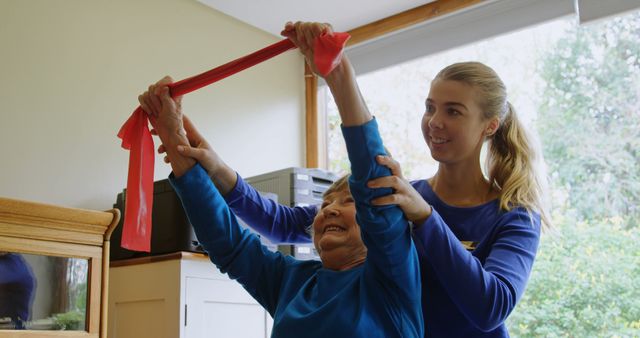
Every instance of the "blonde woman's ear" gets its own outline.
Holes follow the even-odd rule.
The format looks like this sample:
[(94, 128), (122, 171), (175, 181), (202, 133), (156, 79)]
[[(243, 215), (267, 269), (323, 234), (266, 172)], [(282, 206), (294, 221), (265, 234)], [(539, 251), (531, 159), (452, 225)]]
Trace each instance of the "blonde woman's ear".
[(489, 137), (496, 133), (499, 127), (499, 119), (497, 118), (495, 118), (490, 121), (485, 130), (485, 136)]

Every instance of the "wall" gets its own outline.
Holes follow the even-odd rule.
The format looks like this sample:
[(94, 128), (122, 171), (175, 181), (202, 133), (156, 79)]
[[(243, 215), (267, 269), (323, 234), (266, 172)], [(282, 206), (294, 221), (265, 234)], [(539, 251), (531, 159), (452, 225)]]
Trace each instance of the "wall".
[[(194, 75), (276, 42), (278, 38), (245, 24), (192, 0), (63, 0), (0, 0), (0, 153), (2, 157), (0, 168), (0, 196), (84, 208), (109, 209), (126, 184), (128, 153), (121, 148), (115, 134), (137, 105), (137, 96), (151, 83), (168, 74), (177, 80)], [(185, 96), (182, 107), (226, 161), (245, 177), (289, 166), (304, 166), (304, 98), (303, 61), (298, 52), (289, 52), (237, 75)], [(159, 155), (156, 159), (156, 180), (167, 178), (170, 170)]]

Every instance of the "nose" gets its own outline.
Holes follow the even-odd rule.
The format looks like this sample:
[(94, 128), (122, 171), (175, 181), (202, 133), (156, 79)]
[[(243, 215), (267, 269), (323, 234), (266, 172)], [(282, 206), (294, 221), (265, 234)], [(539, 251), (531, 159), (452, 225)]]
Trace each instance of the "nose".
[(340, 213), (338, 209), (334, 204), (335, 203), (331, 203), (323, 208), (322, 211), (323, 215), (326, 217), (338, 216)]
[(441, 115), (437, 110), (436, 112), (432, 114), (429, 118), (428, 123), (429, 128), (434, 129), (443, 129), (444, 125), (444, 123), (441, 117)]

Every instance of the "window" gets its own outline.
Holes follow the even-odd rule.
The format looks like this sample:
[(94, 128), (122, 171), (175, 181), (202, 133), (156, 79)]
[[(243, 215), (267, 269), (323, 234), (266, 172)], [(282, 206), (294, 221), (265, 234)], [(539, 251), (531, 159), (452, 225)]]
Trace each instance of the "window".
[[(544, 234), (526, 293), (507, 322), (512, 336), (640, 336), (640, 190), (640, 56), (640, 11), (580, 26), (574, 16), (566, 17), (359, 76), (358, 81), (368, 106), (378, 120), (385, 144), (402, 166), (405, 176), (411, 179), (432, 177), (438, 165), (431, 157), (421, 134), (420, 123), (430, 82), (437, 72), (445, 66), (458, 61), (478, 60), (494, 68), (508, 87), (510, 100), (529, 129), (538, 134), (552, 181), (553, 217), (556, 233)], [(339, 126), (337, 110), (326, 88), (320, 87), (319, 97), (325, 97), (326, 122), (328, 169), (338, 172), (346, 172), (349, 165)]]

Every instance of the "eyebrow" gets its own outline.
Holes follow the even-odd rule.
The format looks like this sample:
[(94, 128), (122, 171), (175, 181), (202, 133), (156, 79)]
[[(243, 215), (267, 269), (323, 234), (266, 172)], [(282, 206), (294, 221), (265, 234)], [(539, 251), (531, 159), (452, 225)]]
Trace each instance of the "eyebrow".
[[(449, 106), (458, 106), (462, 107), (466, 110), (468, 111), (468, 108), (463, 104), (458, 102), (450, 101), (449, 102), (445, 102), (444, 105)], [(435, 103), (435, 101), (429, 98), (427, 98), (426, 101), (426, 103)]]
[(326, 204), (330, 204), (331, 201), (333, 201), (328, 198), (331, 196), (325, 196), (327, 197), (323, 198), (322, 202), (319, 204), (321, 209), (326, 206), (324, 205)]
[[(335, 191), (331, 193), (324, 197), (323, 198), (322, 202), (319, 205), (321, 209), (325, 203), (329, 203), (335, 200), (335, 195), (341, 194), (342, 192), (347, 191), (346, 188), (345, 190), (341, 190)], [(349, 191), (348, 196), (352, 198), (353, 198)]]

